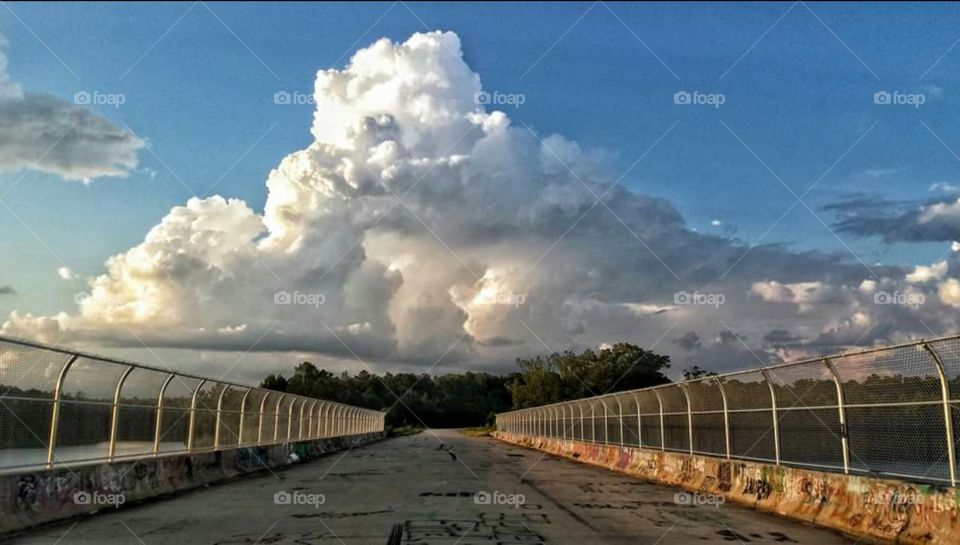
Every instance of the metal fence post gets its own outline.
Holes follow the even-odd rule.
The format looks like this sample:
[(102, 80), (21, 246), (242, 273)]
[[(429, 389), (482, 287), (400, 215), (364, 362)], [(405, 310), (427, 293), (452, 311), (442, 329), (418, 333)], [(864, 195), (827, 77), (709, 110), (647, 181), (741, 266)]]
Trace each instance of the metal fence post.
[(942, 362), (939, 356), (927, 342), (920, 343), (930, 355), (938, 372), (941, 388), (948, 454), (949, 472), (952, 486), (957, 486), (957, 470), (956, 447), (954, 440), (952, 416), (950, 401), (950, 395), (948, 379)]
[(265, 409), (266, 403), (272, 392), (267, 392), (263, 397), (260, 404), (258, 422), (257, 444), (258, 446), (263, 444), (263, 427), (265, 416)]
[(619, 425), (620, 443), (621, 447), (625, 446), (624, 434), (623, 419), (623, 411), (622, 404), (618, 396), (616, 399), (618, 405), (619, 417)]
[(316, 432), (315, 434), (317, 438), (323, 438), (323, 415), (326, 404), (324, 400), (319, 400), (319, 406), (317, 410), (317, 417)]
[(592, 435), (591, 442), (596, 443), (596, 425), (595, 406), (595, 402), (590, 402), (591, 414), (591, 419)]
[(245, 419), (245, 414), (246, 402), (252, 389), (247, 389), (244, 395), (241, 400), (241, 405), (238, 434), (238, 438), (237, 445), (242, 447), (243, 442)]
[(286, 437), (285, 441), (288, 442), (291, 440), (292, 426), (292, 422), (293, 410), (298, 398), (294, 397), (288, 409), (288, 415)]
[(642, 439), (641, 411), (639, 400), (639, 394), (634, 393), (634, 399), (637, 411), (637, 430), (638, 448), (643, 448)]
[(193, 451), (196, 420), (196, 407), (198, 395), (202, 387), (207, 381), (202, 379), (197, 385), (192, 395), (190, 408), (188, 429), (187, 448), (188, 453)]
[(325, 425), (325, 413), (329, 403), (323, 400), (320, 401), (320, 406), (318, 410), (317, 437), (318, 438), (323, 438), (325, 434), (326, 430)]
[(577, 405), (579, 410), (580, 420), (580, 432), (579, 441), (586, 441), (585, 434), (585, 425), (584, 423), (585, 419), (583, 409), (583, 402), (578, 400)]
[(324, 402), (321, 415), (322, 425), (321, 437), (325, 438), (329, 437), (330, 431), (330, 413), (333, 407), (332, 403), (328, 402)]
[(274, 414), (275, 423), (274, 424), (273, 437), (272, 442), (277, 442), (279, 438), (280, 409), (283, 400), (286, 396), (286, 394), (281, 394), (276, 404)]
[(570, 440), (576, 440), (576, 411), (575, 413), (576, 406), (574, 402), (570, 402), (567, 407), (570, 409), (569, 424), (569, 436)]
[(220, 444), (220, 438), (221, 434), (220, 430), (222, 421), (222, 405), (224, 397), (230, 388), (230, 385), (221, 384), (222, 389), (218, 397), (215, 420), (214, 441), (214, 450), (219, 450)]
[(62, 397), (62, 389), (66, 373), (78, 358), (76, 355), (72, 355), (61, 370), (54, 388), (54, 396), (52, 404), (52, 410), (47, 449), (47, 455), (46, 468), (52, 468), (54, 461), (54, 453), (58, 430), (60, 409)]
[(689, 452), (693, 455), (694, 449), (694, 436), (692, 416), (692, 405), (690, 396), (686, 384), (680, 383), (680, 388), (683, 392), (686, 400), (687, 408), (688, 439), (689, 443), (688, 448)]
[(824, 358), (823, 362), (831, 374), (834, 380), (838, 403), (838, 414), (840, 426), (840, 435), (842, 451), (844, 473), (849, 475), (849, 450), (848, 433), (846, 420), (845, 399), (844, 391), (840, 376), (835, 367), (830, 359)]
[(567, 439), (568, 431), (568, 424), (566, 410), (568, 406), (567, 402), (558, 406), (560, 417), (561, 432), (560, 436), (565, 440)]
[(561, 414), (559, 405), (553, 405), (553, 437), (560, 437), (563, 430), (559, 429), (563, 425), (563, 421), (560, 417)]
[(599, 404), (603, 406), (603, 445), (610, 445), (610, 422), (607, 415), (607, 402), (602, 400)]
[(116, 441), (119, 419), (119, 401), (122, 387), (125, 381), (134, 368), (133, 366), (129, 366), (121, 375), (116, 386), (111, 407), (111, 426), (108, 450), (108, 461), (111, 462), (114, 460), (116, 448)]
[(723, 405), (724, 428), (725, 446), (726, 458), (731, 459), (731, 440), (730, 436), (729, 413), (728, 399), (721, 380), (719, 379), (714, 379), (718, 386), (720, 391)]
[(305, 398), (301, 405), (298, 426), (298, 439), (303, 439), (304, 418), (304, 414), (307, 402)]
[(163, 383), (160, 389), (157, 401), (156, 408), (155, 430), (153, 447), (152, 451), (154, 455), (158, 454), (160, 442), (163, 434), (162, 430), (163, 404), (164, 397), (168, 387), (175, 375), (172, 372)]
[[(310, 418), (309, 435), (311, 439), (315, 439), (318, 435), (317, 428), (317, 424), (319, 424), (319, 409), (321, 402), (318, 400), (316, 400), (311, 407), (310, 414)], [(314, 413), (314, 408), (317, 409), (315, 417)]]
[(340, 418), (339, 420), (341, 410), (340, 405), (336, 404), (333, 408), (331, 420), (332, 429), (332, 433), (331, 437), (335, 437), (339, 436), (340, 432)]
[(337, 404), (334, 411), (334, 417), (333, 421), (334, 425), (334, 436), (340, 436), (344, 435), (344, 410), (343, 405)]
[(764, 369), (759, 370), (767, 383), (771, 398), (771, 408), (773, 424), (775, 455), (775, 464), (780, 465), (781, 456), (778, 409), (777, 399), (774, 386), (768, 372)]
[(564, 431), (560, 429), (563, 424), (563, 419), (560, 417), (563, 413), (559, 405), (553, 405), (553, 418), (554, 424), (553, 437), (561, 437), (561, 432)]
[(654, 389), (653, 391), (657, 397), (659, 408), (660, 436), (661, 434), (661, 451), (665, 451), (665, 436), (664, 419), (664, 415), (662, 397), (658, 389)]

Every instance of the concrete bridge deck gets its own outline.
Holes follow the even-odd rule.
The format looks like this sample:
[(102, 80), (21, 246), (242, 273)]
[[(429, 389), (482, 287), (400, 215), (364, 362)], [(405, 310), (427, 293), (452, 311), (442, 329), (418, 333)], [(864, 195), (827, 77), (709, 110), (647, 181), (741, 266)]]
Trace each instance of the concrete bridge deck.
[[(322, 544), (367, 545), (405, 543), (463, 545), (508, 543), (544, 544), (752, 544), (794, 543), (814, 545), (854, 544), (853, 540), (828, 531), (728, 503), (719, 506), (675, 504), (675, 489), (639, 481), (605, 470), (552, 457), (487, 438), (471, 438), (451, 430), (437, 430), (410, 437), (392, 439), (283, 469), (247, 476), (231, 482), (119, 510), (106, 508), (96, 515), (37, 529), (9, 540), (16, 545), (188, 545)], [(498, 501), (526, 500), (521, 506), (476, 504), (474, 493), (489, 492)], [(314, 502), (295, 505), (274, 503), (277, 492), (292, 494), (292, 502)]]

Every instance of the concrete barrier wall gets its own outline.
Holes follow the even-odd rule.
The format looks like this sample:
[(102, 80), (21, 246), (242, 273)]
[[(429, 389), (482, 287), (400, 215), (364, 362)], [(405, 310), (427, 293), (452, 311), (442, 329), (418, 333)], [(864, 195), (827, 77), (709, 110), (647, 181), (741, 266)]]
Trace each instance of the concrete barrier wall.
[[(382, 433), (367, 434), (257, 447), (252, 447), (184, 455), (176, 455), (122, 462), (107, 463), (0, 476), (0, 536), (42, 524), (115, 507), (94, 503), (93, 498), (110, 499), (122, 494), (124, 505), (213, 483), (241, 475), (312, 459), (333, 452), (370, 443), (384, 438)], [(92, 501), (83, 504), (84, 498)]]
[(621, 472), (640, 478), (700, 493), (722, 495), (725, 499), (777, 514), (841, 531), (861, 539), (861, 542), (942, 545), (960, 545), (960, 490), (893, 480), (823, 472), (763, 463), (590, 443), (552, 438), (536, 438), (495, 431), (494, 436), (503, 441)]

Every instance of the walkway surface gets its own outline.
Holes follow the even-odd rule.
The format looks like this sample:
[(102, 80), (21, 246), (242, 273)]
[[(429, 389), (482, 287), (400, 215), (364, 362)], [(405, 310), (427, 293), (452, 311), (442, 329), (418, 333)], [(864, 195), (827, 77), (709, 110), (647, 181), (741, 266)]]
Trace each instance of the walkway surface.
[(750, 544), (795, 543), (815, 545), (851, 544), (855, 542), (831, 532), (731, 504), (697, 505), (675, 501), (677, 490), (636, 480), (606, 470), (548, 456), (486, 438), (471, 438), (454, 431), (439, 430), (389, 440), (270, 473), (266, 472), (154, 502), (117, 510), (109, 509), (93, 516), (39, 529), (10, 541), (18, 545), (126, 545), (268, 545), (361, 544), (379, 545), (404, 543), (429, 545), (564, 544)]

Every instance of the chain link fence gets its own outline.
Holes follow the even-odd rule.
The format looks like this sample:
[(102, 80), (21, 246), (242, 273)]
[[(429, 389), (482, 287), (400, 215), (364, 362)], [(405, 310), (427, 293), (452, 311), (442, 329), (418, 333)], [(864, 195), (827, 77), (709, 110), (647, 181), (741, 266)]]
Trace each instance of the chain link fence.
[(15, 339), (0, 337), (0, 472), (166, 455), (202, 452), (384, 431), (384, 413), (338, 403), (167, 371), (118, 360), (60, 349)]
[(957, 457), (960, 419), (953, 413), (960, 408), (960, 335), (782, 364), (645, 389), (623, 392), (505, 413), (497, 415), (497, 430), (527, 436), (556, 438), (808, 467), (831, 471), (957, 484)]

